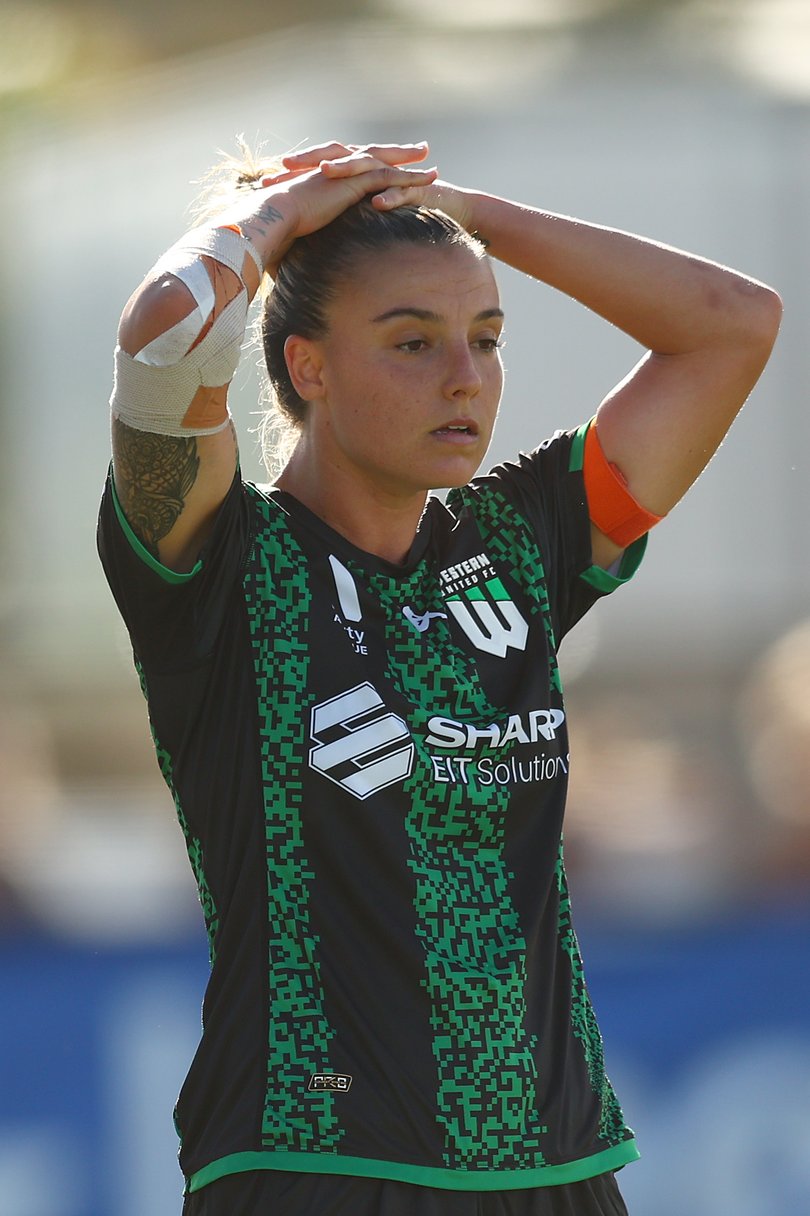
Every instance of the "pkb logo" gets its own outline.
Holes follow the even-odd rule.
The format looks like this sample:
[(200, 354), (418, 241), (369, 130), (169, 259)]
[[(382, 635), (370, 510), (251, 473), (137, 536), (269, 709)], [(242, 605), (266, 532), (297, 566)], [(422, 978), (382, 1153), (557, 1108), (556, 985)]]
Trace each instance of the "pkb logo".
[(410, 775), (414, 754), (414, 745), (406, 723), (388, 710), (371, 683), (365, 682), (314, 707), (311, 714), (311, 738), (315, 744), (308, 753), (310, 766), (362, 801), (382, 789), (404, 780)]
[(309, 1091), (322, 1092), (348, 1092), (352, 1083), (353, 1076), (346, 1074), (323, 1073), (325, 1074), (312, 1074), (307, 1087)]

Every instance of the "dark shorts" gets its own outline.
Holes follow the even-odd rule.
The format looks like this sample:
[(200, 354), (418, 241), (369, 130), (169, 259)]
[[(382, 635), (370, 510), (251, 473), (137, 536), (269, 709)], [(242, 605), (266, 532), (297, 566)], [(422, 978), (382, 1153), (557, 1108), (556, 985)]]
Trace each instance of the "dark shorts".
[(225, 1176), (184, 1199), (183, 1216), (628, 1216), (613, 1173), (566, 1185), (495, 1192), (467, 1192), (442, 1190), (389, 1180), (275, 1171), (254, 1171)]

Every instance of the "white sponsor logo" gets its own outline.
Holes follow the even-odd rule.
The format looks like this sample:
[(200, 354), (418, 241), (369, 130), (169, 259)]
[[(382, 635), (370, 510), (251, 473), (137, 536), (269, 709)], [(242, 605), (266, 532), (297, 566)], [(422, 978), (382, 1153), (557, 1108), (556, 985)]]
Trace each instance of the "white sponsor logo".
[[(425, 744), (441, 752), (429, 756), (434, 780), (441, 784), (489, 786), (507, 786), (552, 781), (568, 774), (568, 756), (559, 755), (554, 747), (541, 750), (536, 746), (542, 742), (554, 743), (565, 721), (564, 710), (549, 707), (534, 709), (523, 715), (511, 715), (502, 722), (495, 722), (481, 726), (437, 715), (429, 718)], [(483, 753), (520, 746), (504, 759)], [(523, 745), (534, 746), (534, 753), (528, 755), (521, 749)]]
[(407, 604), (403, 609), (403, 614), (410, 624), (420, 633), (428, 630), (432, 620), (437, 619), (447, 619), (447, 614), (442, 612), (433, 612), (427, 611), (423, 614), (418, 614)]
[(434, 780), (438, 783), (445, 784), (488, 786), (509, 786), (549, 781), (568, 775), (569, 756), (549, 755), (542, 752), (526, 759), (514, 755), (503, 761), (497, 761), (491, 757), (484, 757), (477, 760), (469, 756), (433, 755), (430, 758)]
[(388, 710), (374, 687), (365, 682), (314, 707), (311, 714), (311, 738), (315, 745), (310, 749), (309, 762), (311, 767), (362, 801), (387, 786), (403, 781), (410, 775), (414, 754), (414, 745), (406, 723)]
[(365, 631), (362, 627), (362, 611), (355, 581), (350, 571), (334, 555), (330, 555), (329, 560), (333, 576), (340, 611), (335, 612), (333, 620), (343, 628), (355, 653), (363, 655), (369, 654)]
[(524, 718), (520, 715), (510, 715), (503, 724), (493, 723), (481, 727), (440, 716), (431, 717), (428, 723), (429, 733), (425, 740), (429, 746), (451, 749), (472, 749), (481, 743), (493, 748), (498, 748), (510, 743), (530, 744), (535, 743), (541, 738), (552, 742), (565, 720), (564, 710), (552, 708), (541, 708), (530, 711)]
[(330, 555), (329, 560), (343, 617), (347, 620), (357, 622), (361, 621), (362, 614), (355, 582), (351, 573), (334, 555)]

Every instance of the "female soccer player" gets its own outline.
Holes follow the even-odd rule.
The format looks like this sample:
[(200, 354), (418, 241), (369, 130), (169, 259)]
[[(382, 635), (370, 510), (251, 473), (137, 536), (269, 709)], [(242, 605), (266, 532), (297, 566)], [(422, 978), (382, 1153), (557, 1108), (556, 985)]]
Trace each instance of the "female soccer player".
[[(633, 575), (652, 524), (668, 512), (705, 466), (764, 367), (777, 331), (781, 304), (773, 291), (726, 268), (636, 237), (447, 184), (421, 167), (425, 145), (365, 147), (333, 143), (286, 156), (276, 172), (246, 174), (233, 206), (177, 242), (145, 278), (122, 314), (112, 403), (113, 462), (101, 509), (99, 550), (131, 637), (161, 768), (175, 802), (205, 912), (212, 961), (202, 1040), (176, 1107), (188, 1216), (613, 1216), (626, 1211), (613, 1175), (638, 1154), (609, 1081), (572, 922), (560, 841), (569, 759), (556, 645), (591, 605)], [(491, 259), (504, 261), (581, 302), (648, 348), (639, 365), (600, 403), (594, 419), (479, 477), (501, 397), (501, 309)], [(295, 442), (274, 483), (261, 489), (242, 481), (226, 398), (244, 334), (248, 303), (263, 281), (262, 335), (270, 387)], [(428, 492), (450, 486), (446, 505)]]

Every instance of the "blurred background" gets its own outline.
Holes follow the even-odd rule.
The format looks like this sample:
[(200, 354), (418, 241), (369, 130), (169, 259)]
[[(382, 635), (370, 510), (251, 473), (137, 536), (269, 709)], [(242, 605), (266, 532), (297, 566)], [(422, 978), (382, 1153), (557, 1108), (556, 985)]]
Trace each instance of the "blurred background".
[[(205, 933), (171, 800), (158, 775), (128, 645), (94, 554), (95, 514), (108, 458), (107, 406), (117, 319), (126, 298), (159, 253), (185, 228), (196, 182), (240, 132), (276, 152), (306, 142), (429, 139), (442, 174), (452, 180), (658, 238), (741, 268), (779, 288), (787, 311), (773, 360), (720, 453), (687, 499), (656, 532), (637, 580), (588, 616), (563, 646), (562, 663), (573, 727), (573, 779), (567, 845), (580, 934), (611, 1072), (644, 1154), (621, 1178), (633, 1216), (794, 1216), (810, 1210), (810, 570), (808, 555), (810, 416), (810, 0), (230, 0), (221, 6), (184, 0), (0, 0), (0, 1026), (0, 1211), (7, 1216), (171, 1216), (181, 1205), (171, 1107), (197, 1040), (207, 960)], [(493, 459), (585, 420), (640, 354), (632, 342), (567, 300), (500, 267), (507, 320), (507, 386)], [(233, 398), (248, 475), (262, 480), (253, 434), (260, 386), (253, 352), (241, 365)]]

